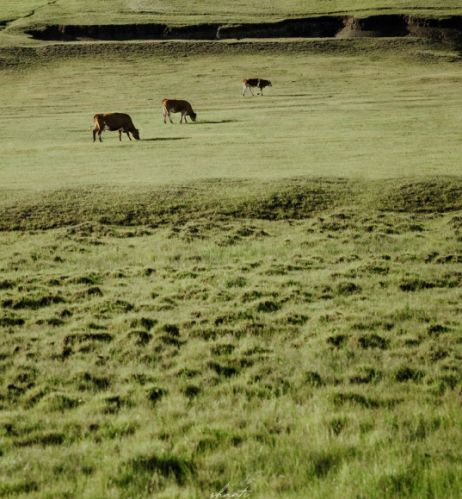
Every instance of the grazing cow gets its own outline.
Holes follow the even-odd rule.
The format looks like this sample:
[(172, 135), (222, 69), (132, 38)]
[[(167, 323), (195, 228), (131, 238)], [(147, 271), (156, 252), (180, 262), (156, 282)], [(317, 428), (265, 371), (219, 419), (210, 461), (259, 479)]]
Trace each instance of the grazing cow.
[(166, 99), (162, 99), (162, 110), (163, 114), (164, 124), (166, 124), (166, 120), (167, 116), (172, 124), (173, 122), (171, 118), (170, 113), (175, 113), (180, 112), (181, 116), (180, 123), (182, 123), (184, 117), (185, 124), (187, 121), (185, 116), (189, 116), (195, 123), (197, 115), (193, 110), (191, 105), (188, 101), (182, 100)]
[(101, 135), (104, 130), (117, 131), (119, 132), (119, 140), (122, 141), (122, 133), (126, 133), (131, 141), (130, 132), (136, 140), (140, 140), (139, 130), (135, 128), (131, 118), (128, 114), (120, 113), (105, 113), (103, 114), (98, 114), (94, 115), (93, 141), (96, 142), (96, 135), (98, 134), (100, 143), (102, 139)]
[(256, 78), (251, 78), (253, 79), (244, 79), (243, 82), (243, 91), (242, 95), (244, 96), (246, 92), (248, 88), (253, 96), (252, 88), (259, 88), (262, 96), (263, 94), (263, 88), (267, 87), (268, 86), (272, 86), (271, 82), (268, 80)]

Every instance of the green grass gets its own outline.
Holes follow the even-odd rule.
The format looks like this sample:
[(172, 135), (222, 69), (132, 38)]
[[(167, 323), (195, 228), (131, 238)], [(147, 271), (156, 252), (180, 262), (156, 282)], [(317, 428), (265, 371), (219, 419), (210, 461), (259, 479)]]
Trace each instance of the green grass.
[(49, 3), (45, 0), (23, 0), (19, 1), (11, 0), (3, 0), (0, 10), (0, 21), (12, 21), (21, 18), (27, 17), (37, 9), (43, 7)]
[[(456, 498), (462, 489), (460, 392), (462, 387), (461, 294), (462, 182), (460, 176), (459, 56), (411, 41), (358, 41), (346, 42), (223, 44), (88, 44), (39, 48), (38, 59), (28, 51), (2, 52), (0, 111), (4, 120), (0, 202), (0, 497), (210, 497), (220, 492), (251, 497)], [(92, 143), (90, 127), (94, 112), (129, 111), (144, 141), (119, 143), (117, 134), (104, 133), (104, 143)], [(189, 98), (198, 114), (197, 124), (163, 125), (159, 103), (164, 96)], [(252, 73), (275, 81), (264, 97), (240, 97), (240, 79)]]
[(91, 14), (91, 24), (117, 22), (167, 22), (177, 24), (184, 24), (190, 22), (236, 22), (247, 21), (253, 22), (311, 15), (346, 13), (382, 13), (409, 12), (435, 15), (461, 13), (462, 7), (458, 1), (424, 0), (417, 2), (410, 0), (396, 0), (384, 2), (383, 0), (361, 0), (353, 4), (347, 0), (289, 0), (277, 3), (267, 0), (236, 1), (231, 4), (224, 2), (216, 2), (209, 0), (200, 0), (186, 4), (181, 0), (161, 0), (157, 1), (147, 0), (139, 0), (127, 3), (121, 0), (105, 0), (97, 2), (86, 0), (59, 0), (55, 1), (35, 0), (22, 0), (17, 2), (6, 0), (2, 5), (2, 17), (10, 19), (14, 16), (20, 17), (25, 12), (36, 11), (27, 22), (88, 23), (88, 14)]

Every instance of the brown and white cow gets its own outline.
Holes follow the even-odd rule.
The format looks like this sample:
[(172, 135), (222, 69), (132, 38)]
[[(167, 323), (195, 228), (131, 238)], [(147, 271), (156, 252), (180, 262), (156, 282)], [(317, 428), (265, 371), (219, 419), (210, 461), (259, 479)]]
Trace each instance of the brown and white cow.
[(166, 120), (167, 116), (172, 124), (173, 122), (171, 118), (170, 113), (175, 113), (180, 112), (181, 116), (180, 123), (182, 123), (184, 117), (185, 124), (187, 121), (185, 116), (189, 116), (195, 123), (197, 115), (193, 110), (191, 104), (187, 101), (183, 100), (169, 99), (166, 98), (162, 100), (162, 110), (163, 114), (164, 124), (166, 124)]
[(252, 91), (252, 88), (259, 88), (262, 96), (263, 94), (263, 88), (264, 88), (268, 86), (272, 86), (271, 82), (268, 80), (257, 78), (253, 78), (249, 79), (244, 79), (243, 82), (243, 91), (242, 95), (244, 96), (245, 94), (247, 89), (249, 89), (251, 94), (254, 95)]
[(122, 133), (126, 133), (131, 141), (130, 132), (136, 140), (140, 140), (139, 130), (136, 129), (130, 116), (124, 113), (103, 113), (103, 114), (94, 114), (93, 142), (96, 142), (96, 136), (98, 133), (99, 141), (102, 142), (102, 138), (101, 135), (104, 130), (115, 131), (119, 131), (119, 140), (122, 141)]

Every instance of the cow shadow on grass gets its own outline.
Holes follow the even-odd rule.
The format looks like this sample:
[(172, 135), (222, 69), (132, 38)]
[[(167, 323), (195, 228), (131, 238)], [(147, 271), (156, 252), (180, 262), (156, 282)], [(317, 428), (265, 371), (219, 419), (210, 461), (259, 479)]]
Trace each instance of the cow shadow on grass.
[(313, 94), (307, 93), (300, 93), (296, 94), (286, 94), (281, 96), (282, 98), (293, 97), (313, 97)]
[(155, 142), (159, 141), (163, 141), (182, 140), (191, 138), (189, 137), (156, 137), (155, 138), (151, 138), (141, 139), (142, 142), (151, 141)]
[(219, 124), (234, 123), (238, 121), (238, 120), (229, 119), (226, 119), (222, 120), (199, 120), (194, 123), (195, 125), (208, 124)]

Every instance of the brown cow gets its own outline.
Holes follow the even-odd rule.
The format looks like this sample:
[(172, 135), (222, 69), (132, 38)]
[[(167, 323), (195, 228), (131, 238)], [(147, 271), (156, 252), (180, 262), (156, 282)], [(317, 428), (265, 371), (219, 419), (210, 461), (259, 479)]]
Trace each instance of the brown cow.
[(183, 100), (167, 99), (162, 99), (162, 113), (163, 111), (164, 124), (166, 124), (167, 115), (171, 123), (173, 123), (169, 113), (175, 113), (180, 112), (181, 116), (180, 123), (182, 123), (184, 117), (185, 124), (187, 121), (185, 116), (189, 116), (195, 123), (197, 115), (193, 110), (191, 104), (187, 101)]
[(271, 82), (268, 80), (256, 78), (253, 78), (249, 79), (244, 79), (243, 82), (243, 91), (242, 95), (244, 96), (247, 89), (249, 89), (251, 94), (254, 95), (252, 91), (252, 88), (259, 88), (262, 96), (263, 96), (263, 88), (267, 87), (268, 86), (272, 86)]
[(126, 133), (131, 141), (130, 132), (136, 140), (140, 140), (139, 130), (135, 128), (131, 118), (128, 114), (120, 113), (105, 113), (103, 114), (98, 114), (94, 115), (93, 141), (96, 142), (96, 134), (98, 134), (100, 143), (102, 139), (101, 135), (104, 130), (117, 131), (119, 132), (119, 140), (122, 141), (122, 133)]

